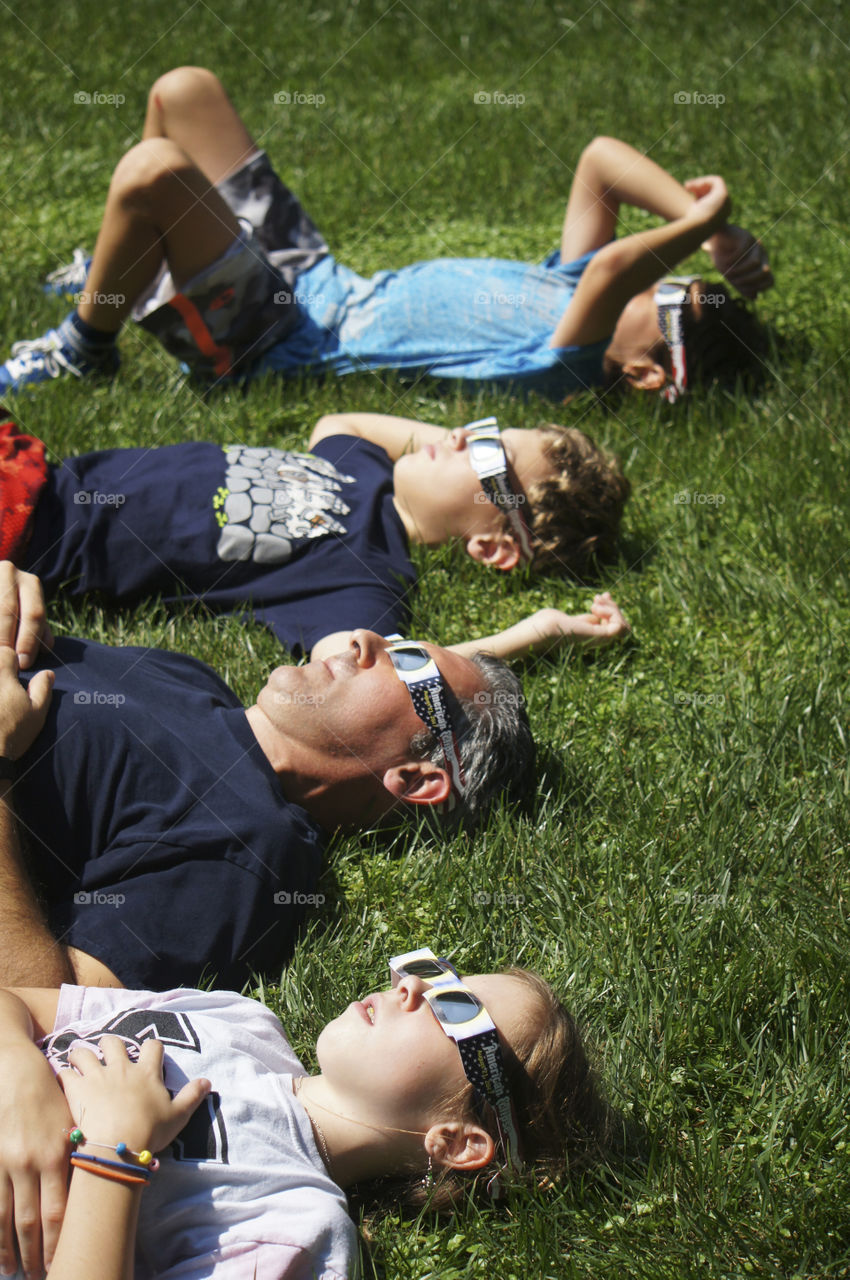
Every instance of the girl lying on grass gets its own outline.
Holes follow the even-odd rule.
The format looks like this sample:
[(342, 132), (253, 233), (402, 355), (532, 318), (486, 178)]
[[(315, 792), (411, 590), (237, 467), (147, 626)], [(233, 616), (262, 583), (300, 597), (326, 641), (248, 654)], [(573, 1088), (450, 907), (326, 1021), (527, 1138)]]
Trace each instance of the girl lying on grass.
[(393, 1198), (444, 1209), (475, 1183), (495, 1195), (510, 1178), (552, 1176), (587, 1159), (598, 1145), (604, 1109), (574, 1022), (542, 979), (521, 970), (460, 980), (453, 966), (423, 948), (390, 960), (392, 987), (354, 1002), (322, 1030), (315, 1048), (320, 1074), (306, 1076), (273, 1014), (255, 1001), (231, 993), (182, 990), (160, 993), (66, 986), (57, 990), (22, 989), (0, 992), (0, 1057), (5, 1084), (3, 1157), (0, 1172), (0, 1269), (14, 1274), (16, 1237), (25, 1274), (35, 1276), (49, 1263), (51, 1280), (138, 1278), (349, 1277), (356, 1269), (356, 1230), (346, 1210), (345, 1189), (385, 1178)]

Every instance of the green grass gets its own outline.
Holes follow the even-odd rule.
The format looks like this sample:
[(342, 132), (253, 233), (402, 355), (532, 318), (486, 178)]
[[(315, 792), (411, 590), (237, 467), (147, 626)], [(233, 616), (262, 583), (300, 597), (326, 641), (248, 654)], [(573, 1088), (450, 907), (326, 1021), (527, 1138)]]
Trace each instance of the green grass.
[[(604, 579), (631, 616), (635, 642), (587, 661), (568, 656), (526, 664), (525, 680), (537, 736), (548, 750), (538, 806), (521, 819), (498, 814), (480, 837), (436, 848), (415, 838), (395, 857), (363, 840), (336, 843), (323, 884), (328, 900), (280, 984), (264, 988), (308, 1062), (318, 1027), (353, 996), (383, 980), (391, 951), (428, 942), (475, 970), (519, 962), (540, 970), (562, 990), (590, 1029), (611, 1097), (641, 1125), (645, 1160), (591, 1184), (531, 1195), (499, 1213), (465, 1212), (450, 1225), (379, 1223), (364, 1270), (384, 1277), (843, 1277), (850, 1268), (848, 1125), (848, 674), (847, 393), (842, 366), (848, 334), (850, 251), (846, 242), (849, 20), (841, 3), (551, 4), (372, 3), (149, 3), (133, 6), (12, 0), (5, 8), (0, 167), (4, 236), (0, 348), (61, 318), (63, 305), (40, 294), (40, 277), (94, 235), (113, 162), (139, 135), (147, 85), (167, 67), (194, 60), (214, 68), (343, 261), (364, 272), (438, 254), (495, 253), (533, 258), (554, 245), (576, 155), (596, 132), (623, 136), (683, 176), (720, 171), (727, 179), (739, 218), (765, 237), (778, 285), (759, 307), (782, 342), (776, 372), (755, 402), (716, 392), (672, 409), (635, 399), (604, 415), (589, 399), (560, 412), (620, 452), (634, 485), (623, 562)], [(55, 386), (15, 403), (23, 423), (48, 441), (54, 457), (95, 447), (204, 439), (302, 443), (317, 415), (343, 406), (406, 413), (451, 425), (491, 411), (519, 426), (551, 417), (550, 407), (363, 377), (321, 384), (269, 382), (202, 402), (140, 334), (125, 334), (123, 374), (113, 387)], [(158, 605), (117, 613), (56, 603), (57, 629), (191, 650), (220, 669), (247, 700), (277, 653), (270, 636), (236, 621), (168, 614)], [(589, 593), (558, 581), (502, 581), (448, 554), (423, 557), (417, 624), (446, 643), (548, 603), (579, 609)], [(274, 106), (278, 89), (325, 95), (321, 108)], [(524, 94), (518, 108), (475, 107), (477, 90)], [(125, 95), (119, 108), (73, 105), (78, 90)], [(725, 95), (722, 106), (674, 105), (676, 91)], [(476, 899), (482, 890), (503, 898), (486, 909)]]

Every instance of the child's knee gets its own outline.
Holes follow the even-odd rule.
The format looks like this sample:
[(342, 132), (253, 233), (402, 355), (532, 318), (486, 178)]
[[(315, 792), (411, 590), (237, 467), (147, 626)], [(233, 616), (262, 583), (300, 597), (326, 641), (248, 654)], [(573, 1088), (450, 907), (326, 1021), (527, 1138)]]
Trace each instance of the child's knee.
[(113, 174), (110, 190), (111, 197), (125, 203), (142, 204), (155, 198), (156, 194), (162, 186), (180, 180), (181, 171), (193, 163), (181, 148), (167, 138), (154, 137), (144, 140), (133, 147), (121, 158)]
[(194, 107), (211, 98), (224, 96), (224, 91), (220, 81), (214, 73), (205, 68), (196, 66), (181, 66), (166, 72), (155, 81), (150, 90), (149, 99), (158, 112), (170, 113), (190, 105)]

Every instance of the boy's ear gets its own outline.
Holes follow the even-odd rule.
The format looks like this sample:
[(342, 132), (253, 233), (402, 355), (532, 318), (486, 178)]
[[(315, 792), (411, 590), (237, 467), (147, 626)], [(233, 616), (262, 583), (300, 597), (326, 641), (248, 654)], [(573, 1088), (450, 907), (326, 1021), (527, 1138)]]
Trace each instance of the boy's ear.
[(383, 785), (394, 797), (407, 803), (415, 804), (436, 805), (445, 802), (451, 793), (451, 783), (448, 772), (427, 760), (424, 760), (390, 768), (383, 776)]
[(517, 541), (510, 532), (494, 535), (476, 534), (467, 540), (466, 547), (467, 553), (476, 561), (507, 571), (512, 570), (520, 561), (520, 551)]
[(643, 391), (656, 391), (661, 389), (667, 381), (667, 375), (663, 366), (647, 356), (624, 362), (622, 370), (627, 381), (633, 389)]

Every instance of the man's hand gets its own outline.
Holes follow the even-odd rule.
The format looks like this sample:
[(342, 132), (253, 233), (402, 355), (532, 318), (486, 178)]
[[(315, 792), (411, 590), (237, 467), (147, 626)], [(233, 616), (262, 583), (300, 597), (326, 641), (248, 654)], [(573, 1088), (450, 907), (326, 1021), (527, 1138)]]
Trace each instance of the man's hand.
[(0, 755), (17, 760), (28, 750), (44, 725), (52, 696), (54, 673), (50, 670), (38, 671), (30, 681), (28, 687), (23, 686), (18, 678), (19, 666), (18, 657), (13, 648), (0, 646)]
[(54, 640), (46, 619), (45, 602), (41, 583), (37, 576), (22, 571), (9, 561), (0, 561), (0, 645), (15, 649), (19, 657), (21, 669), (28, 669), (35, 660), (40, 644), (52, 649)]
[(773, 286), (774, 280), (770, 267), (767, 254), (760, 242), (745, 229), (731, 224), (727, 224), (715, 232), (702, 246), (709, 253), (716, 269), (746, 298), (753, 298), (760, 292)]

